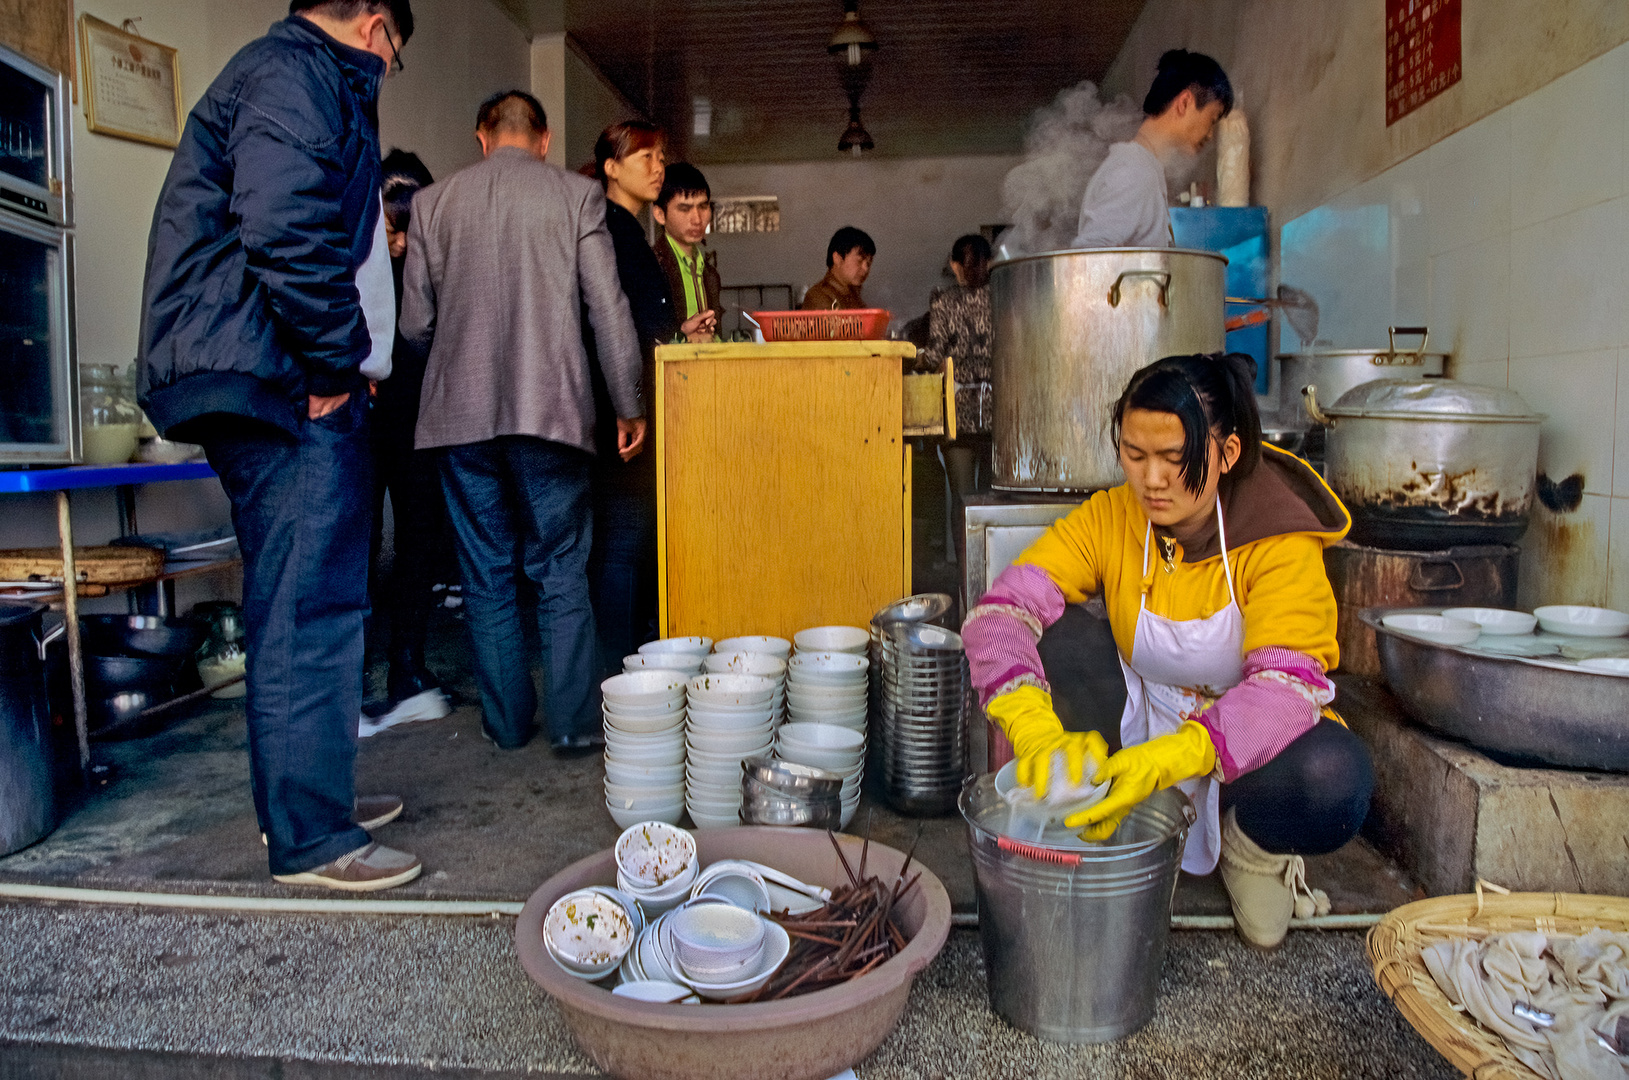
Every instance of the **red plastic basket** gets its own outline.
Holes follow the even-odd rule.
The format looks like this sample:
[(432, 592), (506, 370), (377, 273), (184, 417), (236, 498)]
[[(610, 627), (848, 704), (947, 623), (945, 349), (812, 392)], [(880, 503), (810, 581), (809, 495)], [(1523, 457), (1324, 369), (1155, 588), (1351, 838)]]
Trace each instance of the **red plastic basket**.
[(886, 309), (839, 309), (826, 311), (754, 311), (749, 316), (760, 326), (764, 341), (876, 340), (885, 338), (891, 315)]

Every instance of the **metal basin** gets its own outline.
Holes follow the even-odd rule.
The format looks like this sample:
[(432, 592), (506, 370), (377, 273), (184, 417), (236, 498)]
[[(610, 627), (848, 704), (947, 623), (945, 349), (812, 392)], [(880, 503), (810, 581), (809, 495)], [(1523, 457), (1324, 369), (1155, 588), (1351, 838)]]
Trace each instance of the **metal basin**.
[(85, 651), (91, 655), (160, 656), (179, 659), (191, 656), (203, 641), (209, 627), (203, 622), (188, 618), (145, 615), (96, 615), (82, 617)]
[(1397, 609), (1374, 608), (1363, 612), (1360, 619), (1374, 630), (1385, 680), (1412, 719), (1431, 730), (1495, 753), (1536, 763), (1582, 769), (1629, 772), (1629, 678), (1590, 672), (1553, 661), (1479, 655), (1457, 647), (1438, 645), (1403, 635), (1382, 626), (1381, 617), (1402, 611), (1440, 615), (1442, 607)]
[[(541, 934), (542, 918), (552, 903), (567, 892), (590, 885), (615, 883), (614, 854), (608, 849), (568, 866), (540, 886), (527, 901), (516, 926), (516, 943), (523, 969), (554, 999), (579, 1046), (598, 1068), (614, 1077), (653, 1080), (825, 1080), (867, 1058), (897, 1025), (915, 977), (935, 958), (949, 934), (951, 909), (944, 887), (932, 873), (913, 861), (910, 873), (923, 872), (916, 888), (895, 908), (908, 941), (905, 949), (870, 973), (845, 984), (787, 1000), (743, 1005), (670, 1005), (636, 1002), (566, 974), (548, 955)], [(694, 831), (703, 865), (728, 857), (761, 861), (807, 882), (835, 888), (848, 880), (825, 833), (808, 829), (741, 827)], [(867, 871), (890, 883), (904, 863), (904, 853), (872, 841), (867, 858)], [(838, 837), (851, 866), (858, 867), (862, 841), (854, 836)]]

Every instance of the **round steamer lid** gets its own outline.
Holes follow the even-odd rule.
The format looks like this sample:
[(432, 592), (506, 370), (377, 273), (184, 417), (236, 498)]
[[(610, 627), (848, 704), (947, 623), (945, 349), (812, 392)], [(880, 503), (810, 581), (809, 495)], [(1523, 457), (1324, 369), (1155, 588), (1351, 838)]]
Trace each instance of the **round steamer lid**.
[(1497, 420), (1542, 421), (1546, 416), (1534, 411), (1520, 395), (1509, 389), (1483, 386), (1447, 379), (1416, 380), (1380, 379), (1353, 387), (1323, 411), (1336, 417), (1417, 418), (1441, 417), (1470, 420)]

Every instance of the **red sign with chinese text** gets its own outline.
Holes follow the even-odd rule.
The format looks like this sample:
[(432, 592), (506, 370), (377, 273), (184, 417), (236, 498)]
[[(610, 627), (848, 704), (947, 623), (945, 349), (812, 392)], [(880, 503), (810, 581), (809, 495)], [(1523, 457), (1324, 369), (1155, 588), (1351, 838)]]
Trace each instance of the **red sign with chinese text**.
[(1386, 0), (1386, 122), (1389, 126), (1460, 81), (1462, 64), (1461, 35), (1461, 0)]

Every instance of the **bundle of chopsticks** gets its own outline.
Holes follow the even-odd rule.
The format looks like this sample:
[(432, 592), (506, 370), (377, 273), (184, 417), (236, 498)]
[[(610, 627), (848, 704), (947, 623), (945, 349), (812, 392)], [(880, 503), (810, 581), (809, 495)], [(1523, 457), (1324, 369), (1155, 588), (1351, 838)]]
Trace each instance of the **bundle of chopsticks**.
[(827, 832), (850, 884), (833, 889), (831, 899), (819, 909), (795, 916), (782, 911), (769, 916), (786, 930), (793, 940), (787, 960), (762, 989), (729, 1002), (742, 1003), (777, 1000), (823, 989), (854, 979), (877, 968), (905, 947), (907, 938), (894, 919), (895, 909), (917, 884), (921, 871), (907, 879), (916, 844), (909, 851), (895, 880), (889, 885), (874, 875), (866, 876), (869, 834), (862, 846), (858, 869), (852, 866), (832, 833)]

